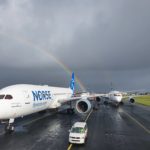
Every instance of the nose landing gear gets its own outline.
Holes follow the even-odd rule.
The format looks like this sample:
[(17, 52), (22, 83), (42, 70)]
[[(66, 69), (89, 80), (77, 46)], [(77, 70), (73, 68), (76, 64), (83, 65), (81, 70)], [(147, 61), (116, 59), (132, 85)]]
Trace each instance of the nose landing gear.
[(5, 128), (5, 132), (8, 133), (12, 133), (14, 130), (14, 125), (13, 127), (14, 119), (8, 119), (10, 120), (6, 123)]
[(5, 127), (5, 132), (8, 133), (12, 133), (14, 130), (14, 126), (11, 124), (7, 124)]

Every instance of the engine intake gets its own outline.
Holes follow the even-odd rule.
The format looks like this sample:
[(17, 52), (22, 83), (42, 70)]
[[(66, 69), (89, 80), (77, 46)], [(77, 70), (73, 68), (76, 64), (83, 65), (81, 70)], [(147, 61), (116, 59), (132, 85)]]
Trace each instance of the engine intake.
[(96, 97), (96, 101), (99, 102), (101, 101), (101, 98), (100, 97)]
[(76, 105), (76, 109), (78, 113), (86, 113), (90, 111), (91, 109), (91, 104), (89, 100), (85, 99), (84, 100), (82, 99), (78, 101), (77, 101)]
[(134, 103), (135, 101), (132, 97), (131, 99), (130, 97), (129, 102)]

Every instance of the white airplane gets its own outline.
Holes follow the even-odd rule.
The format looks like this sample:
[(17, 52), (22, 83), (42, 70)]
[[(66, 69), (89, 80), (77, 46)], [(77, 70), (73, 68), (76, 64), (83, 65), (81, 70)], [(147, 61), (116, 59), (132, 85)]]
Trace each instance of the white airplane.
[(129, 98), (129, 102), (133, 103), (136, 101), (132, 98), (134, 97), (124, 96), (123, 96), (122, 92), (118, 91), (110, 91), (109, 93), (102, 96), (104, 98), (105, 98), (104, 104), (106, 104), (110, 103), (116, 105), (114, 106), (119, 106), (119, 104), (123, 104), (123, 98), (129, 97), (127, 98)]
[(67, 102), (76, 100), (75, 103), (76, 101), (75, 109), (80, 113), (85, 113), (89, 112), (92, 107), (90, 101), (87, 99), (88, 97), (83, 98), (79, 96), (78, 97), (74, 96), (74, 81), (75, 83), (74, 73), (72, 73), (72, 79), (70, 83), (70, 88), (52, 87), (47, 85), (43, 86), (37, 85), (21, 84), (9, 86), (0, 90), (0, 119), (1, 123), (5, 123), (5, 131), (11, 132), (15, 130), (13, 124), (16, 118), (21, 117), (35, 113), (43, 111), (48, 109), (59, 108), (62, 104)]

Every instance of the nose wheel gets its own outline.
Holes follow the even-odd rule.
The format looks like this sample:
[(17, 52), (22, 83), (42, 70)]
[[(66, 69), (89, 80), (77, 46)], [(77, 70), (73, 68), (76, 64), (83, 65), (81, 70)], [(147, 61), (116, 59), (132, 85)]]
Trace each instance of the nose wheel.
[(14, 130), (14, 125), (13, 127), (14, 119), (9, 119), (8, 123), (6, 123), (5, 128), (5, 132), (8, 133), (12, 133)]
[(7, 124), (5, 127), (5, 132), (8, 133), (12, 133), (14, 131), (14, 127), (13, 124)]

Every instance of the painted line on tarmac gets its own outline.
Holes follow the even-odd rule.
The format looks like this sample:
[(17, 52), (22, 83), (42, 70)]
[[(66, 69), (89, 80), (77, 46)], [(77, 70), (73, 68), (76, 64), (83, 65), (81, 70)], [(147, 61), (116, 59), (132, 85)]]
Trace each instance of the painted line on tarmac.
[(67, 150), (71, 150), (73, 144), (70, 144)]
[[(16, 125), (16, 127), (19, 126), (26, 126), (38, 121), (50, 116), (54, 115), (56, 113), (54, 112), (55, 113), (50, 113), (43, 116), (39, 117), (35, 119), (30, 119), (32, 120), (19, 124), (21, 125)], [(5, 131), (1, 132), (0, 131), (0, 135), (4, 135), (5, 133)]]
[(128, 113), (123, 110), (124, 113), (132, 120), (136, 123), (142, 128), (149, 134), (150, 134), (150, 130), (148, 129), (142, 124)]
[(32, 120), (27, 122), (28, 123), (23, 123), (23, 126), (26, 126), (31, 124), (35, 122), (43, 119), (47, 117), (48, 116), (45, 116), (35, 119)]
[(87, 121), (88, 120), (90, 116), (93, 111), (92, 109), (91, 112), (90, 112), (85, 120), (86, 123)]
[[(88, 120), (90, 116), (93, 111), (93, 108), (88, 115), (85, 120), (86, 123), (87, 121)], [(73, 146), (73, 144), (69, 144), (69, 148), (68, 146), (67, 150), (71, 150), (72, 146)]]
[(50, 113), (52, 114), (47, 114), (43, 116), (39, 117), (35, 119), (32, 119), (32, 120), (22, 124), (22, 126), (26, 126), (38, 121), (53, 115), (56, 113)]

